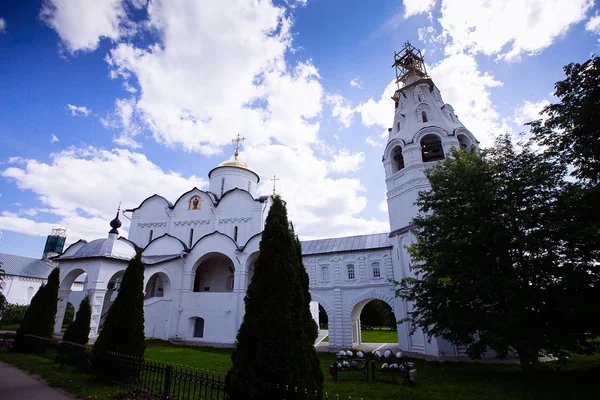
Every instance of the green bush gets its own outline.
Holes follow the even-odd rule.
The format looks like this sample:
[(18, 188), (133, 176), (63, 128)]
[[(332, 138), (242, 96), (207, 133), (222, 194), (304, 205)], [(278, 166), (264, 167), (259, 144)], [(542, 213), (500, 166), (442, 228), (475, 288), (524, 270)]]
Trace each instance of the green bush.
[(27, 305), (22, 305), (7, 303), (3, 313), (0, 322), (0, 326), (3, 326), (15, 324), (20, 324), (23, 320), (29, 306)]

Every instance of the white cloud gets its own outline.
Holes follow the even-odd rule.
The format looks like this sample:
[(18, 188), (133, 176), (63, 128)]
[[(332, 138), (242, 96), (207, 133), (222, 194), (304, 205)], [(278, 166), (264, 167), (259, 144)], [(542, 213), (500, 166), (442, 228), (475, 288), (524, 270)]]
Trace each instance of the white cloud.
[(384, 142), (373, 139), (372, 136), (368, 136), (365, 140), (365, 143), (375, 148), (379, 148), (384, 146), (385, 144)]
[(100, 119), (102, 123), (106, 128), (119, 129), (120, 131), (119, 135), (113, 138), (113, 142), (121, 146), (129, 147), (133, 149), (139, 149), (143, 145), (134, 139), (143, 131), (135, 117), (136, 109), (136, 101), (134, 97), (129, 99), (116, 99), (115, 104), (114, 115), (109, 117)]
[(222, 132), (243, 132), (251, 144), (276, 142), (295, 147), (309, 145), (317, 139), (319, 124), (313, 119), (321, 114), (322, 88), (317, 70), (310, 60), (287, 66), (285, 55), (291, 48), (291, 19), (284, 7), (275, 7), (271, 2), (246, 0), (235, 2), (215, 2), (207, 6), (199, 2), (174, 1), (154, 2), (148, 8), (148, 25), (158, 31), (161, 42), (141, 48), (129, 43), (121, 43), (111, 50), (107, 58), (113, 79), (136, 80), (140, 90), (135, 107), (140, 119), (159, 143), (209, 155), (217, 153), (230, 140)]
[(394, 103), (391, 98), (397, 88), (397, 86), (393, 80), (385, 88), (379, 100), (369, 99), (368, 101), (357, 106), (355, 110), (361, 115), (362, 122), (365, 126), (370, 127), (375, 125), (386, 128), (393, 123), (394, 109)]
[(60, 140), (56, 135), (52, 134), (51, 137), (50, 142), (52, 143), (56, 143), (60, 141)]
[(429, 67), (428, 72), (439, 89), (445, 102), (451, 104), (460, 120), (475, 136), (483, 146), (490, 145), (493, 141), (494, 136), (506, 131), (507, 125), (502, 121), (498, 112), (493, 105), (491, 98), (491, 88), (501, 86), (503, 83), (487, 72), (481, 72), (474, 56), (465, 54), (454, 54)]
[(588, 30), (593, 32), (597, 34), (600, 34), (600, 14), (597, 12), (594, 16), (589, 19), (585, 26), (586, 30)]
[(72, 116), (87, 116), (91, 114), (91, 109), (88, 108), (84, 106), (77, 106), (69, 104), (68, 103), (67, 107), (69, 111), (70, 111)]
[(333, 160), (329, 164), (329, 170), (336, 173), (344, 173), (358, 171), (365, 160), (364, 152), (352, 153), (346, 150), (342, 150), (335, 154), (334, 153)]
[[(45, 209), (37, 208), (37, 212), (47, 212), (54, 220), (41, 222), (15, 214), (4, 214), (0, 219), (0, 229), (30, 234), (47, 235), (52, 227), (59, 225), (68, 228), (69, 235), (73, 238), (93, 239), (104, 236), (108, 231), (108, 223), (114, 216), (117, 205), (121, 202), (128, 206), (136, 206), (145, 198), (154, 193), (160, 193), (173, 200), (181, 194), (195, 186), (202, 187), (207, 182), (195, 176), (185, 177), (173, 172), (164, 171), (141, 154), (123, 150), (102, 150), (92, 147), (85, 148), (72, 148), (53, 155), (50, 164), (31, 159), (25, 160), (25, 165), (11, 166), (0, 172), (2, 176), (15, 182), (20, 189), (33, 192)], [(36, 215), (32, 210), (22, 214), (32, 217)]]
[(407, 18), (414, 15), (431, 11), (436, 4), (437, 0), (405, 0), (403, 1), (405, 8), (405, 12), (404, 17)]
[(487, 55), (497, 55), (498, 59), (517, 61), (522, 54), (535, 54), (550, 46), (557, 38), (565, 33), (573, 25), (583, 20), (587, 12), (593, 5), (593, 0), (496, 0), (492, 1), (470, 0), (443, 0), (439, 22), (443, 29), (442, 36), (448, 39), (449, 46), (446, 50), (450, 55), (464, 50), (475, 53), (481, 52)]
[(378, 205), (378, 209), (382, 212), (388, 213), (388, 206), (387, 199), (385, 196), (384, 198)]
[(4, 18), (0, 18), (0, 33), (4, 33), (6, 30), (6, 20)]
[(62, 41), (71, 53), (78, 51), (92, 51), (98, 47), (100, 39), (105, 38), (116, 40), (126, 32), (126, 14), (123, 0), (80, 0), (76, 1), (64, 0), (45, 0), (39, 16), (53, 29), (58, 33)]
[(525, 100), (521, 106), (514, 111), (514, 121), (517, 125), (521, 126), (526, 123), (535, 120), (544, 118), (541, 114), (542, 109), (551, 103), (547, 100), (542, 100), (538, 102), (533, 102)]
[(353, 120), (354, 110), (349, 102), (342, 96), (338, 94), (329, 94), (325, 96), (325, 103), (332, 105), (332, 116), (336, 118), (344, 127), (349, 128)]
[(362, 82), (361, 82), (359, 77), (358, 76), (354, 78), (349, 83), (351, 87), (356, 87), (354, 88), (362, 89)]

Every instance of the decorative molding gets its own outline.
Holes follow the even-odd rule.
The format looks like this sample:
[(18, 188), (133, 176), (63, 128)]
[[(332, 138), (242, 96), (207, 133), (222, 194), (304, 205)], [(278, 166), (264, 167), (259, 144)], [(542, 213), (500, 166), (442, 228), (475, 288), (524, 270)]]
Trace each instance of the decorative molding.
[(236, 222), (247, 222), (252, 220), (252, 217), (237, 217), (233, 218), (227, 218), (219, 219), (219, 223)]
[(427, 178), (421, 178), (419, 179), (414, 179), (407, 182), (392, 190), (387, 193), (387, 198), (389, 199), (394, 197), (402, 193), (411, 189), (416, 186), (426, 185), (430, 184)]
[(412, 143), (419, 143), (423, 136), (427, 135), (428, 134), (435, 134), (441, 137), (441, 138), (449, 136), (449, 132), (442, 128), (435, 126), (429, 126), (421, 129), (417, 132), (413, 138)]
[(189, 220), (175, 221), (174, 224), (175, 226), (186, 225), (200, 225), (209, 224), (212, 222), (208, 219), (206, 220)]
[(148, 222), (146, 223), (138, 223), (137, 226), (142, 228), (145, 227), (166, 227), (168, 223), (164, 222)]

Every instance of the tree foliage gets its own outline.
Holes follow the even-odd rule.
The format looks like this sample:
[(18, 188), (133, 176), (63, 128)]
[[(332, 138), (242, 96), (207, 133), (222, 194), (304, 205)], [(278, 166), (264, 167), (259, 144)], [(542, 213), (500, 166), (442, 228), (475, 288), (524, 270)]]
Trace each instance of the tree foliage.
[(59, 277), (60, 271), (57, 266), (50, 274), (46, 285), (41, 285), (32, 299), (18, 330), (14, 347), (16, 351), (21, 351), (26, 352), (34, 350), (29, 346), (29, 342), (24, 335), (33, 335), (42, 337), (51, 338), (53, 333), (57, 310), (59, 282)]
[(387, 303), (381, 300), (375, 299), (365, 305), (360, 315), (360, 319), (361, 325), (368, 325), (372, 327), (379, 327), (377, 328), (386, 327), (395, 330), (397, 329), (396, 319), (392, 309)]
[(421, 212), (412, 222), (419, 227), (414, 233), (416, 241), (409, 248), (415, 276), (403, 279), (399, 284), (397, 295), (414, 304), (415, 311), (409, 319), (415, 328), (420, 327), (428, 335), (442, 337), (452, 342), (467, 345), (468, 355), (479, 358), (490, 347), (502, 358), (512, 349), (518, 351), (523, 368), (533, 368), (542, 351), (563, 357), (566, 351), (592, 351), (594, 345), (588, 341), (592, 327), (586, 314), (594, 302), (596, 280), (587, 269), (569, 261), (569, 243), (564, 240), (566, 222), (570, 213), (568, 187), (563, 178), (567, 172), (564, 166), (546, 159), (543, 155), (532, 151), (529, 143), (520, 143), (520, 149), (515, 148), (508, 137), (501, 137), (490, 150), (482, 152), (454, 150), (444, 162), (426, 171), (432, 190), (420, 193), (417, 202)]
[(94, 345), (95, 369), (98, 376), (105, 381), (113, 381), (116, 377), (126, 379), (123, 375), (129, 373), (105, 362), (108, 351), (135, 357), (143, 357), (145, 350), (144, 319), (143, 303), (144, 297), (143, 289), (144, 265), (141, 259), (141, 252), (138, 252), (135, 257), (131, 259), (123, 276), (116, 299), (108, 311), (104, 325)]
[(232, 400), (278, 398), (276, 387), (288, 385), (305, 389), (310, 393), (317, 391), (321, 395), (323, 386), (323, 376), (314, 346), (317, 335), (317, 327), (309, 311), (310, 295), (308, 288), (309, 279), (302, 263), (300, 243), (289, 228), (286, 209), (284, 203), (279, 197), (275, 197), (267, 218), (260, 245), (260, 252), (256, 262), (254, 275), (245, 298), (246, 312), (237, 336), (237, 345), (232, 356), (233, 365), (226, 376), (226, 391)]
[(23, 320), (29, 306), (27, 305), (21, 305), (17, 304), (7, 303), (4, 312), (2, 316), (2, 320), (0, 320), (0, 327), (12, 324), (20, 324)]
[(75, 318), (64, 333), (63, 340), (80, 344), (87, 344), (89, 338), (91, 317), (91, 305), (89, 296), (85, 296), (81, 302)]

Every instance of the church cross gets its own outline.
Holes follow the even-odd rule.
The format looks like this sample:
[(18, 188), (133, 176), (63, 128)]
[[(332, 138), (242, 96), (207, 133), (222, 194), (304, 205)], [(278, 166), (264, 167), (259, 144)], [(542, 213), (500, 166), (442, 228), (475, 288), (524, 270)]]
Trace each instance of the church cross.
[(277, 176), (275, 175), (272, 176), (274, 177), (269, 180), (273, 181), (273, 196), (277, 195), (276, 194), (276, 181), (277, 181), (280, 179), (275, 177)]
[(239, 150), (241, 147), (241, 142), (245, 140), (244, 136), (243, 138), (238, 132), (238, 134), (235, 139), (232, 140), (232, 143), (234, 143), (235, 152), (234, 154), (236, 161), (239, 154)]

